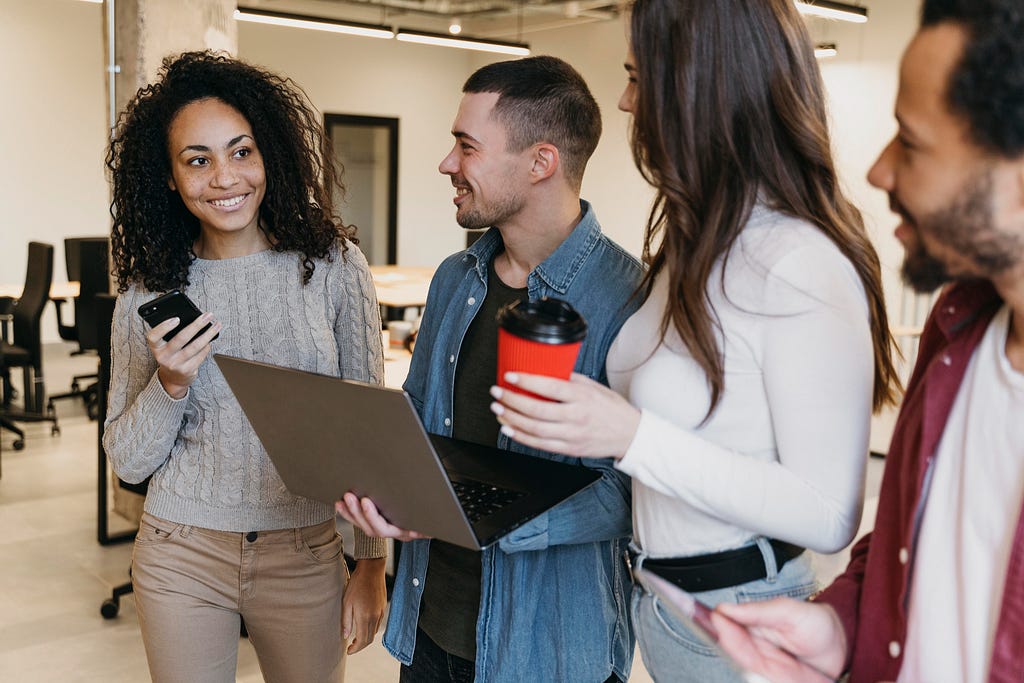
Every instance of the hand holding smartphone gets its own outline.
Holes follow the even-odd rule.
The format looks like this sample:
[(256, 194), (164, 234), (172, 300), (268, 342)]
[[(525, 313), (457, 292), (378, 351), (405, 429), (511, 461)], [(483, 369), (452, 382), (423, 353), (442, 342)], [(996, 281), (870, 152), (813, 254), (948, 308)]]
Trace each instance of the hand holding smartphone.
[[(154, 327), (171, 318), (177, 317), (180, 321), (175, 328), (163, 336), (164, 341), (169, 341), (183, 329), (202, 315), (198, 307), (180, 290), (173, 290), (141, 305), (138, 310), (139, 315), (145, 320), (150, 327)], [(211, 322), (191, 338), (186, 346), (204, 333), (212, 326)], [(219, 337), (219, 332), (214, 338)]]

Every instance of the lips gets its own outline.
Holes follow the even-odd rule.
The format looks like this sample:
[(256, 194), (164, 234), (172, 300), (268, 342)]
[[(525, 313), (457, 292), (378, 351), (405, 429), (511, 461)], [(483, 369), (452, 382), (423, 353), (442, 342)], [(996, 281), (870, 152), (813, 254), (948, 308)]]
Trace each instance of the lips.
[(218, 208), (227, 209), (235, 208), (240, 205), (249, 197), (249, 193), (248, 193), (226, 198), (209, 200), (208, 203)]
[(452, 201), (458, 206), (471, 195), (471, 190), (467, 187), (455, 185), (456, 195)]

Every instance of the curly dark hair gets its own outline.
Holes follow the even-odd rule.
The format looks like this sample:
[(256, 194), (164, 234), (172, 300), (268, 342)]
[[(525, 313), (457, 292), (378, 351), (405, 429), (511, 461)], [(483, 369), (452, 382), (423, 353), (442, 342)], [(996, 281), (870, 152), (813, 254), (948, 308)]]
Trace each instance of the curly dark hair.
[(926, 28), (949, 22), (961, 25), (968, 35), (963, 54), (951, 77), (947, 97), (952, 111), (963, 116), (968, 123), (971, 137), (975, 143), (989, 152), (1005, 158), (1016, 158), (1024, 153), (1024, 42), (1021, 37), (1024, 32), (1024, 4), (1019, 0), (926, 0), (922, 8), (921, 27)]
[(124, 292), (131, 283), (140, 283), (154, 292), (187, 286), (189, 267), (196, 257), (192, 247), (200, 232), (199, 220), (187, 210), (178, 193), (167, 186), (171, 172), (167, 130), (181, 108), (200, 99), (216, 98), (239, 111), (250, 123), (265, 166), (266, 192), (259, 210), (259, 225), (276, 251), (296, 251), (303, 255), (304, 282), (311, 280), (315, 259), (329, 258), (331, 247), (340, 241), (344, 253), (349, 241), (355, 243), (354, 228), (344, 225), (334, 212), (332, 188), (344, 191), (323, 129), (304, 91), (293, 81), (224, 55), (202, 50), (164, 59), (157, 81), (139, 90), (119, 119), (117, 131), (107, 153), (106, 164), (112, 175), (112, 250), (119, 291)]

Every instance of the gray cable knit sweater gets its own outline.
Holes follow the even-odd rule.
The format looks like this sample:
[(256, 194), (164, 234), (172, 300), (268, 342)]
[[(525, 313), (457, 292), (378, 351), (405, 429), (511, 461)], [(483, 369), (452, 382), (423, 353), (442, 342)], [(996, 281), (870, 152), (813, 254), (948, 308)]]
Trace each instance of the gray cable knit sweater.
[[(156, 376), (157, 365), (144, 340), (147, 328), (136, 309), (157, 294), (133, 285), (117, 299), (112, 330), (112, 374), (103, 444), (116, 474), (127, 482), (139, 482), (152, 475), (144, 510), (169, 521), (217, 530), (242, 532), (299, 527), (321, 523), (335, 516), (329, 505), (289, 494), (211, 356), (204, 361), (185, 398), (175, 400), (166, 393)], [(366, 260), (357, 247), (351, 246), (344, 255), (335, 247), (331, 261), (318, 260), (310, 283), (303, 285), (301, 255), (268, 250), (242, 257), (219, 260), (195, 259), (190, 269), (187, 293), (201, 310), (210, 312), (224, 327), (212, 345), (215, 352), (323, 374), (382, 384), (384, 375), (379, 308)], [(384, 539), (369, 538), (357, 531), (353, 555), (358, 559), (385, 556)], [(303, 397), (280, 396), (281, 401), (299, 400)]]

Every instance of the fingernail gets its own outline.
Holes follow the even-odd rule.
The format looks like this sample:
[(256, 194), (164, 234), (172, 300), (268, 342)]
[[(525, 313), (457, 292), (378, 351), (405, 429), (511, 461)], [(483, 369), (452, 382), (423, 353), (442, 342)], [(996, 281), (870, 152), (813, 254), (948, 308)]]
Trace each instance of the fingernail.
[(505, 411), (504, 406), (497, 402), (492, 402), (490, 405), (490, 410), (496, 415), (502, 415)]
[(504, 377), (505, 381), (509, 383), (514, 384), (518, 383), (519, 377), (517, 373), (513, 372), (506, 372)]
[(490, 389), (490, 393), (493, 398), (497, 399), (501, 399), (504, 392), (502, 388), (498, 386), (492, 386)]
[(504, 425), (500, 428), (500, 432), (506, 436), (512, 438), (515, 436), (515, 432), (509, 425)]

